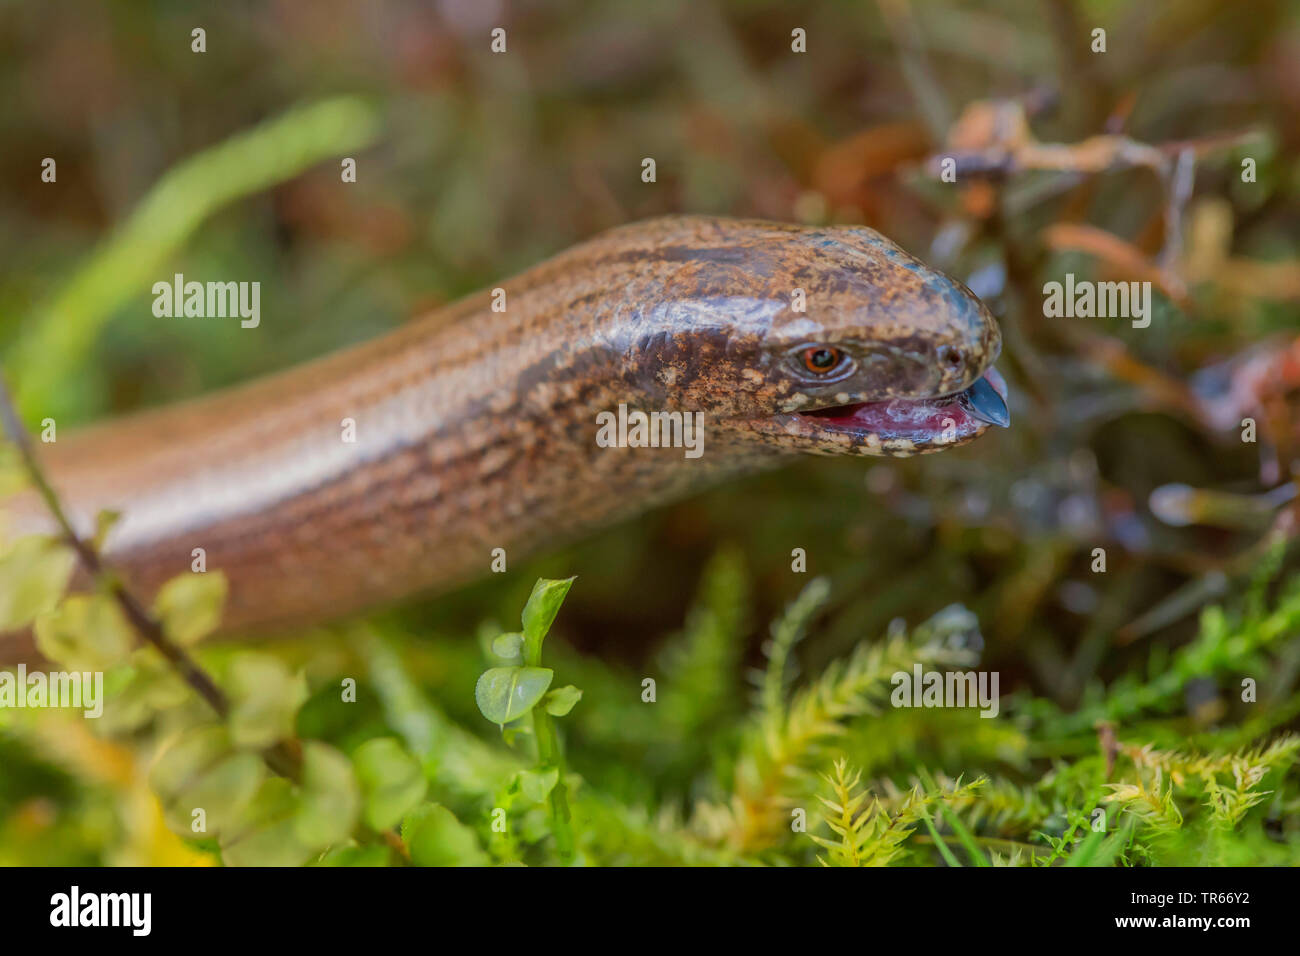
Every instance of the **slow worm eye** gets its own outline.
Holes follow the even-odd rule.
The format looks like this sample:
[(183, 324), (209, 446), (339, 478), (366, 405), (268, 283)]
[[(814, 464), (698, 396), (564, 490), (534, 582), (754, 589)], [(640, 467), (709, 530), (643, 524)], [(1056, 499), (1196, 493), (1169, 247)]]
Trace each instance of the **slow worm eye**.
[(843, 354), (839, 349), (822, 346), (814, 346), (803, 350), (803, 363), (808, 370), (818, 375), (825, 375), (839, 367), (843, 360)]

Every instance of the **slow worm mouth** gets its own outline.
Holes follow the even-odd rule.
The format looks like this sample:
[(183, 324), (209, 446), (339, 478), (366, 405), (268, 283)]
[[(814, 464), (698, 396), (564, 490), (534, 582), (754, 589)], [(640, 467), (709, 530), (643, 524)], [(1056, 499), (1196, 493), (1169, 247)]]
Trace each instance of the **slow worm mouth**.
[(963, 443), (992, 426), (1009, 427), (1010, 417), (1006, 402), (1006, 383), (995, 370), (991, 369), (964, 391), (948, 395), (921, 399), (895, 399), (830, 407), (795, 413), (820, 430), (911, 444), (919, 448)]

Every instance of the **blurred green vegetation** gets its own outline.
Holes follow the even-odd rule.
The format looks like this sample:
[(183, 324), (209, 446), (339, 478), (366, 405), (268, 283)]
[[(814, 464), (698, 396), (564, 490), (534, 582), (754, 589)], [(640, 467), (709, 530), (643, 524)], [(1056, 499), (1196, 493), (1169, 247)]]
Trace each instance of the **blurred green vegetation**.
[[(1289, 4), (1069, 2), (786, 5), (776, 2), (445, 3), (298, 3), (191, 10), (169, 3), (0, 6), (1, 139), (0, 348), (30, 424), (51, 413), (72, 425), (200, 393), (375, 336), (612, 224), (677, 211), (870, 224), (977, 289), (1002, 321), (1014, 427), (951, 453), (907, 462), (811, 461), (693, 498), (464, 590), (256, 650), (203, 648), (201, 658), (223, 681), (269, 691), (305, 683), (295, 733), (322, 746), (312, 765), (318, 788), (291, 792), (240, 761), (231, 778), (254, 780), (268, 821), (291, 804), (326, 824), (347, 807), (313, 805), (312, 793), (352, 792), (354, 816), (382, 789), (414, 793), (405, 760), (418, 762), (427, 791), (401, 831), (425, 862), (555, 861), (545, 808), (510, 788), (532, 761), (527, 740), (511, 751), (474, 705), (474, 684), (489, 661), (472, 635), (509, 629), (538, 577), (579, 577), (547, 646), (548, 666), (584, 696), (564, 719), (580, 860), (597, 863), (842, 861), (1188, 864), (1297, 862), (1295, 743), (1300, 673), (1292, 505), (1269, 507), (1249, 522), (1211, 513), (1171, 525), (1152, 512), (1150, 493), (1171, 482), (1242, 497), (1275, 489), (1293, 477), (1295, 380), (1255, 397), (1264, 438), (1251, 445), (1198, 409), (1231, 406), (1243, 367), (1286, 348), (1298, 329), (1300, 14)], [(0, 711), (0, 863), (214, 863), (217, 844), (181, 842), (167, 830), (150, 782), (158, 746), (205, 715), (160, 666), (139, 658), (117, 676), (103, 736), (55, 715)], [(1162, 145), (1251, 130), (1250, 144), (1200, 153), (1176, 248), (1165, 231), (1168, 197), (1150, 170), (1027, 172), (953, 191), (918, 171), (966, 105), (1047, 90), (1053, 105), (1030, 118), (1037, 140), (1073, 144), (1107, 131)], [(1115, 262), (1050, 238), (1061, 222), (1099, 228), (1186, 284), (1186, 297), (1162, 296), (1151, 328), (1041, 316), (1041, 284), (1067, 272), (1114, 279)], [(976, 651), (931, 646), (921, 623), (957, 603), (980, 623), (979, 668), (1001, 674), (1002, 714), (880, 707), (890, 674), (923, 655)], [(155, 319), (149, 286), (175, 272), (261, 280), (261, 328)], [(365, 841), (330, 853), (331, 862), (391, 862), (392, 847)], [(289, 860), (329, 829), (310, 830), (266, 844)], [(794, 547), (804, 548), (820, 594), (789, 568)], [(789, 830), (795, 805), (832, 848)], [(351, 674), (361, 683), (356, 705), (338, 706), (338, 681)], [(509, 840), (491, 830), (489, 810), (510, 804)], [(488, 29), (507, 27), (509, 54), (489, 53)], [(912, 835), (901, 845), (879, 843), (891, 819)], [(338, 182), (342, 155), (358, 158), (358, 182)], [(1086, 48), (1094, 24), (1108, 30), (1104, 56)], [(659, 183), (639, 181), (644, 155), (657, 157)], [(1096, 807), (1108, 808), (1107, 836), (1089, 836)], [(790, 54), (792, 28), (808, 31), (808, 54)], [(39, 181), (43, 157), (58, 158), (57, 184)], [(189, 52), (193, 27), (207, 29), (208, 53)], [(653, 708), (640, 700), (645, 676), (662, 689)], [(1246, 155), (1259, 163), (1253, 184), (1238, 175)], [(1258, 682), (1257, 700), (1241, 700), (1242, 679)]]

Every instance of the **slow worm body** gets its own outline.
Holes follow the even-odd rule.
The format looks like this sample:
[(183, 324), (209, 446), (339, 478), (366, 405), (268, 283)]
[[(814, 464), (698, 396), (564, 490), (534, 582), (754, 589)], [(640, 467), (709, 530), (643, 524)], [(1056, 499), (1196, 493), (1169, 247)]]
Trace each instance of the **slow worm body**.
[[(486, 573), (496, 547), (515, 560), (554, 541), (573, 538), (734, 474), (767, 466), (799, 453), (911, 455), (963, 444), (1005, 418), (1000, 379), (987, 375), (1001, 345), (996, 323), (966, 287), (927, 267), (875, 232), (862, 228), (819, 228), (697, 217), (672, 217), (614, 229), (502, 283), (503, 294), (485, 290), (375, 341), (240, 387), (85, 430), (41, 449), (50, 478), (79, 528), (90, 531), (101, 508), (122, 513), (106, 544), (106, 556), (146, 597), (167, 579), (190, 570), (195, 548), (230, 579), (226, 629), (264, 628), (325, 619), (422, 591), (443, 589)], [(631, 410), (702, 413), (703, 453), (693, 459), (678, 448), (602, 447), (596, 417), (621, 405)], [(18, 531), (48, 530), (48, 521), (32, 495), (3, 503)]]

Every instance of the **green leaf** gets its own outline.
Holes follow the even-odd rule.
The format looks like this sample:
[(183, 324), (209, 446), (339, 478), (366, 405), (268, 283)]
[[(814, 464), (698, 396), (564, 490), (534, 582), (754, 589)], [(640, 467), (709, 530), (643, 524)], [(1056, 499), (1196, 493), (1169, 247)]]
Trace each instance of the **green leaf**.
[(166, 804), (177, 800), (181, 793), (206, 770), (214, 766), (232, 751), (229, 735), (224, 727), (208, 725), (183, 732), (166, 744), (149, 770), (149, 785)]
[(942, 838), (925, 808), (924, 801), (918, 807), (919, 814), (926, 826), (936, 846), (947, 865), (954, 868), (961, 868), (961, 864)]
[(121, 512), (105, 509), (99, 511), (96, 516), (96, 529), (91, 544), (96, 552), (102, 552), (104, 544), (110, 531), (121, 517)]
[(124, 662), (130, 656), (136, 637), (115, 601), (107, 594), (69, 596), (52, 611), (36, 619), (34, 631), (37, 646), (43, 655), (71, 669), (101, 671)]
[(223, 828), (220, 840), (223, 861), (230, 866), (293, 866), (305, 863), (330, 845), (347, 840), (355, 826), (360, 807), (360, 794), (349, 760), (333, 747), (313, 741), (304, 743), (301, 786), (295, 787), (283, 778), (268, 775), (236, 825)]
[(332, 867), (384, 867), (390, 865), (392, 858), (392, 851), (386, 845), (376, 844), (365, 846), (343, 846), (332, 849), (320, 860), (318, 865)]
[(1094, 865), (1093, 861), (1099, 858), (1102, 844), (1107, 840), (1108, 834), (1104, 831), (1090, 831), (1064, 862), (1064, 866), (1073, 867), (1086, 867)]
[(64, 592), (76, 561), (73, 551), (47, 535), (28, 535), (7, 543), (0, 550), (0, 632), (25, 629), (36, 617), (53, 609)]
[[(150, 786), (160, 799), (166, 823), (174, 832), (188, 838), (225, 837), (249, 830), (249, 817), (254, 814), (254, 804), (268, 777), (264, 764), (256, 754), (235, 752), (224, 727), (207, 725), (186, 731), (176, 737), (162, 750), (149, 773)], [(196, 808), (204, 810), (205, 830), (197, 833), (193, 828)]]
[(1130, 818), (1124, 826), (1108, 834), (1106, 831), (1092, 831), (1079, 843), (1077, 847), (1064, 862), (1065, 867), (1111, 867), (1131, 838), (1137, 824), (1135, 818)]
[(516, 775), (520, 791), (530, 800), (536, 803), (544, 803), (558, 782), (559, 778), (559, 768), (551, 767), (543, 770), (534, 771), (530, 770), (521, 771)]
[(300, 805), (295, 817), (295, 834), (301, 843), (315, 850), (346, 839), (355, 827), (361, 804), (361, 795), (350, 760), (337, 749), (317, 741), (308, 741), (303, 744), (303, 766)]
[(155, 720), (159, 713), (179, 708), (195, 700), (194, 691), (152, 647), (138, 648), (131, 656), (129, 664), (118, 670), (117, 674), (123, 683), (109, 694), (113, 706), (106, 709), (98, 729), (110, 736), (130, 734)]
[(360, 784), (365, 806), (364, 817), (368, 826), (375, 830), (385, 830), (395, 825), (407, 811), (420, 803), (427, 791), (427, 783), (420, 766), (401, 746), (395, 738), (375, 738), (361, 745), (353, 754), (353, 763)]
[(298, 834), (295, 816), (299, 809), (299, 801), (292, 784), (281, 777), (269, 776), (263, 783), (240, 823), (222, 834), (220, 844), (223, 862), (229, 866), (259, 866), (274, 867), (297, 866), (306, 863), (318, 849), (303, 843)]
[(492, 641), (491, 648), (492, 655), (498, 658), (505, 664), (522, 663), (522, 650), (524, 642), (524, 636), (517, 632), (500, 634)]
[(205, 573), (186, 572), (171, 579), (162, 586), (154, 602), (154, 610), (168, 636), (181, 645), (192, 645), (216, 630), (219, 624), (228, 589), (226, 578), (219, 570)]
[(463, 824), (446, 808), (437, 804), (427, 804), (410, 813), (402, 824), (401, 835), (409, 850), (412, 862), (419, 866), (481, 866), (490, 863), (489, 858), (482, 848), (473, 830)]
[(227, 683), (232, 704), (229, 720), (231, 735), (236, 744), (252, 748), (265, 747), (292, 736), (296, 712), (307, 696), (305, 680), (300, 675), (292, 675), (285, 664), (270, 655), (258, 653), (241, 653), (231, 660)]
[(525, 662), (534, 666), (540, 664), (541, 646), (575, 578), (571, 577), (561, 580), (538, 578), (521, 615), (525, 644)]
[(553, 671), (547, 668), (531, 667), (500, 667), (487, 670), (480, 677), (476, 685), (475, 696), (477, 704), (484, 717), (502, 727), (528, 713), (544, 695), (553, 679)]
[[(919, 772), (920, 777), (926, 788), (936, 796), (937, 808), (940, 814), (948, 824), (953, 833), (966, 849), (974, 864), (979, 867), (989, 867), (993, 865), (979, 845), (974, 835), (955, 812), (948, 806), (945, 796), (927, 771), (922, 768)], [(961, 784), (960, 778), (955, 786), (960, 790)]]
[[(215, 764), (198, 772), (165, 806), (165, 819), (169, 826), (180, 835), (187, 837), (218, 835), (239, 824), (267, 775), (265, 765), (258, 755), (247, 752), (236, 752), (218, 760)], [(203, 809), (205, 818), (205, 830), (197, 834), (193, 829), (195, 809)]]
[(543, 705), (548, 713), (554, 716), (563, 716), (569, 713), (573, 707), (582, 698), (582, 691), (571, 684), (551, 691), (544, 698)]
[(941, 799), (937, 807), (949, 826), (967, 851), (975, 865), (979, 867), (989, 867), (993, 865), (979, 845), (974, 835), (955, 813)]
[(351, 95), (300, 106), (186, 157), (162, 175), (131, 212), (48, 299), (38, 304), (23, 327), (30, 333), (7, 347), (6, 366), (23, 372), (14, 396), (20, 409), (37, 420), (49, 415), (61, 421), (68, 410), (88, 410), (78, 398), (84, 390), (69, 388), (94, 365), (90, 358), (107, 322), (163, 271), (206, 220), (231, 204), (292, 179), (328, 157), (348, 155), (372, 142), (381, 131), (382, 115), (374, 103)]

